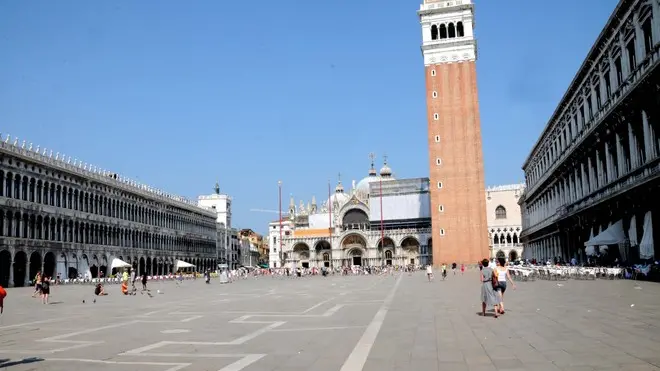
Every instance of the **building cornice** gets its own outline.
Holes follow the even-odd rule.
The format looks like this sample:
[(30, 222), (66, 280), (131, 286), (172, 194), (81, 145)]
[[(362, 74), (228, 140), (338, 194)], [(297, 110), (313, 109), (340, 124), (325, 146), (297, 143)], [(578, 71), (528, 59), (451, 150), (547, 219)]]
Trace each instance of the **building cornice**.
[(607, 50), (608, 46), (618, 37), (617, 32), (626, 19), (625, 15), (641, 0), (621, 0), (616, 7), (610, 16), (605, 26), (601, 31), (565, 92), (555, 110), (546, 124), (541, 134), (535, 143), (523, 164), (521, 169), (525, 170), (547, 138), (547, 134), (551, 132), (553, 126), (564, 114), (567, 109), (570, 109), (569, 105), (573, 100), (573, 95), (582, 88), (584, 82), (594, 69), (598, 68), (599, 60)]

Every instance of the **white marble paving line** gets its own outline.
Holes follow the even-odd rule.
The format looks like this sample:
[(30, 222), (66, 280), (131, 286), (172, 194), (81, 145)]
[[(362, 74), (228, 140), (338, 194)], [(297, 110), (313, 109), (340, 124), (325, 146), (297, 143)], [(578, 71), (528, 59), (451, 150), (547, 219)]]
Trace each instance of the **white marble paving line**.
[(391, 290), (380, 308), (356, 345), (353, 350), (344, 363), (340, 371), (362, 371), (372, 347), (375, 342), (386, 317), (387, 313), (402, 279), (403, 275), (399, 275), (394, 286)]
[(120, 365), (161, 366), (171, 366), (164, 371), (177, 371), (191, 365), (191, 363), (182, 363), (160, 362), (137, 362), (119, 361), (99, 360), (91, 359), (69, 358), (45, 358), (44, 361), (65, 362), (75, 362), (97, 364)]

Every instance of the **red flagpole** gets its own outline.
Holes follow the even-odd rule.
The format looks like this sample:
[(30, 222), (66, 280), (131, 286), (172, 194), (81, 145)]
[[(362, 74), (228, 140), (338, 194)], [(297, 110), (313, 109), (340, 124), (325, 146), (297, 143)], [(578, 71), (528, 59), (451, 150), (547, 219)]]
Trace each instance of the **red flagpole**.
[(379, 184), (380, 192), (380, 212), (381, 240), (381, 249), (385, 250), (384, 249), (384, 229), (383, 208), (383, 203), (382, 182), (382, 174), (379, 179), (380, 180)]
[(278, 180), (278, 189), (279, 211), (279, 254), (281, 255), (283, 254), (282, 249), (282, 182)]

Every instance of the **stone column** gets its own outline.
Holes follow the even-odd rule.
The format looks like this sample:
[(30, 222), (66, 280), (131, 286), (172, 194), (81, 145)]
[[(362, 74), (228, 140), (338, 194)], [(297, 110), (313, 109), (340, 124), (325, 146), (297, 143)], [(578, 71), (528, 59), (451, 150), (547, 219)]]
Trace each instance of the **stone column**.
[[(645, 42), (644, 37), (643, 31), (640, 24), (639, 19), (639, 12), (633, 12), (633, 24), (635, 31), (635, 53), (637, 57), (637, 65), (646, 58)], [(632, 66), (632, 69), (634, 69), (638, 66)]]
[(623, 81), (627, 79), (631, 72), (631, 67), (627, 55), (627, 51), (626, 46), (624, 42), (624, 32), (619, 30), (619, 42), (618, 42), (620, 50), (621, 50), (620, 59), (622, 70)]
[(600, 157), (600, 153), (599, 148), (596, 148), (596, 172), (597, 180), (598, 180), (596, 189), (598, 189), (604, 185), (603, 172), (603, 168), (602, 163)]
[(616, 164), (618, 171), (617, 170), (619, 178), (620, 177), (627, 173), (625, 157), (625, 152), (623, 149), (621, 141), (623, 141), (618, 133), (615, 136), (616, 146), (617, 160), (617, 164)]

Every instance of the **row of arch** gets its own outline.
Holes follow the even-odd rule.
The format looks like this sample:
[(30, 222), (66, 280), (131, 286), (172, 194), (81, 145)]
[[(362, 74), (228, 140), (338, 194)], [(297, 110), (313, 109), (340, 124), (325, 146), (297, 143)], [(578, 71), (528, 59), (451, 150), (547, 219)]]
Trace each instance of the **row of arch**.
[(173, 252), (178, 251), (192, 253), (205, 253), (210, 254), (215, 252), (216, 240), (203, 240), (188, 236), (184, 237), (163, 235), (155, 233), (75, 220), (43, 216), (30, 213), (6, 210), (0, 209), (0, 236), (12, 237), (39, 240), (111, 246), (139, 248)]
[(94, 214), (147, 225), (210, 235), (215, 233), (215, 221), (212, 215), (198, 214), (185, 210), (168, 206), (166, 210), (160, 210), (147, 206), (116, 199), (86, 191), (79, 190), (71, 186), (64, 186), (51, 181), (43, 180), (19, 174), (0, 170), (0, 196), (46, 205)]
[[(107, 277), (112, 274), (117, 274), (116, 270), (109, 271), (109, 262), (113, 257), (105, 254), (62, 252), (58, 255), (50, 250), (43, 255), (37, 250), (28, 255), (25, 251), (17, 250), (13, 257), (11, 252), (7, 249), (0, 251), (0, 285), (6, 287), (10, 286), (19, 287), (24, 286), (36, 276), (37, 272), (41, 272), (46, 276), (63, 279)], [(175, 265), (178, 258), (168, 257), (161, 257), (118, 255), (116, 257), (132, 265), (139, 275), (145, 274), (150, 275), (166, 275), (175, 272)], [(197, 258), (189, 257), (180, 259), (195, 265), (197, 271), (202, 271), (208, 269), (214, 269), (217, 265), (216, 260), (211, 258)]]
[(451, 38), (460, 37), (464, 37), (464, 27), (463, 22), (459, 21), (454, 24), (452, 21), (447, 24), (433, 25), (431, 27), (431, 39), (434, 40)]
[(514, 234), (508, 233), (504, 233), (494, 234), (492, 237), (492, 244), (495, 245), (515, 245), (520, 244), (519, 236), (518, 236), (517, 232), (512, 233)]
[(517, 250), (513, 249), (509, 251), (508, 255), (503, 251), (502, 250), (498, 250), (495, 255), (496, 258), (503, 258), (508, 259), (509, 262), (514, 262), (519, 260), (520, 256)]

